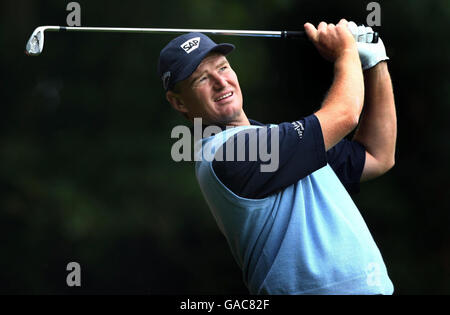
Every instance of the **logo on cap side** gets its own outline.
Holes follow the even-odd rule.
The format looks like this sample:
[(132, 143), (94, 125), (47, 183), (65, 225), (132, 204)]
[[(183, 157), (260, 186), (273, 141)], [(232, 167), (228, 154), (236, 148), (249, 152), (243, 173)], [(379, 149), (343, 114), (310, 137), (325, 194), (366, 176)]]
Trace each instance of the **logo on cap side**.
[(162, 76), (163, 86), (166, 91), (168, 88), (169, 83), (171, 75), (171, 73), (172, 72), (169, 71), (165, 72)]
[(199, 47), (200, 39), (200, 37), (196, 37), (188, 40), (179, 46), (188, 54), (190, 53)]

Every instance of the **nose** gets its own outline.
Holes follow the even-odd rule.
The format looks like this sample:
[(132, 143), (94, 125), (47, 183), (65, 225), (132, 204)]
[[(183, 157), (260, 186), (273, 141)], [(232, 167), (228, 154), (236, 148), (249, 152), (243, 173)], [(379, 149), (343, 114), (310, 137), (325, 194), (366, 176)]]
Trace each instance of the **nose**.
[(218, 90), (220, 90), (226, 87), (227, 83), (226, 78), (222, 76), (221, 75), (216, 73), (216, 74), (213, 75), (213, 87)]

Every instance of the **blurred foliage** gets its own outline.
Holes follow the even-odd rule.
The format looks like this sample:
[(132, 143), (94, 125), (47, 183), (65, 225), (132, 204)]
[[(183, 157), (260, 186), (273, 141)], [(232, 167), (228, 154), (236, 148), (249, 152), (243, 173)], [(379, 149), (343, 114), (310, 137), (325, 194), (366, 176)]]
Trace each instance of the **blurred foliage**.
[[(172, 127), (186, 122), (168, 106), (156, 72), (156, 63), (160, 50), (173, 36), (166, 35), (71, 33), (46, 33), (44, 53), (38, 57), (28, 57), (23, 53), (25, 44), (34, 28), (40, 25), (66, 25), (66, 1), (7, 0), (0, 3), (0, 64), (2, 107), (0, 118), (0, 237), (2, 248), (0, 259), (0, 293), (66, 293), (247, 294), (240, 272), (202, 197), (194, 176), (193, 163), (173, 163), (169, 151), (175, 140), (170, 138)], [(355, 199), (383, 254), (397, 294), (450, 294), (450, 198), (448, 181), (450, 96), (450, 43), (445, 36), (449, 28), (450, 4), (447, 0), (381, 1), (382, 24), (378, 29), (387, 47), (396, 97), (399, 129), (396, 167), (385, 176), (364, 184)], [(365, 24), (367, 1), (303, 1), (283, 0), (167, 1), (80, 1), (82, 26), (214, 28), (275, 30), (299, 30), (307, 20), (316, 24), (322, 20), (336, 22), (342, 17)], [(229, 58), (238, 75), (244, 94), (244, 105), (248, 116), (266, 123), (295, 120), (317, 109), (332, 79), (332, 69), (307, 42), (216, 36), (214, 40), (234, 43), (238, 47)], [(71, 261), (79, 262), (82, 269), (82, 287), (74, 289), (66, 286), (66, 265)]]

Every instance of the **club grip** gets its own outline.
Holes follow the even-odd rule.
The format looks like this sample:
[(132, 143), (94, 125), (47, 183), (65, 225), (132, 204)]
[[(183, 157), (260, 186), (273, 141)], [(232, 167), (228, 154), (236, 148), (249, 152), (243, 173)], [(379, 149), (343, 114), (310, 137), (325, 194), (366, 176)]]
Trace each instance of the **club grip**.
[(373, 34), (373, 38), (371, 43), (378, 43), (379, 37), (379, 36), (378, 32), (374, 32)]
[[(304, 31), (282, 31), (281, 34), (281, 38), (286, 39), (307, 39), (306, 32)], [(373, 34), (373, 38), (371, 42), (372, 43), (377, 43), (379, 39), (379, 35), (378, 32), (374, 32)]]
[(307, 39), (306, 32), (304, 31), (282, 31), (281, 34), (281, 38), (286, 39)]

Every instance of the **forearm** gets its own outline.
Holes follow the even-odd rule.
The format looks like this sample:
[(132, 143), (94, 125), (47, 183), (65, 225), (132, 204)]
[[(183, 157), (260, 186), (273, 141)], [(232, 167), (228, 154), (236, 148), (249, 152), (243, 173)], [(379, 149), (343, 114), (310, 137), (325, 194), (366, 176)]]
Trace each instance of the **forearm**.
[(364, 72), (365, 90), (365, 103), (364, 108), (357, 131), (355, 132), (354, 139), (364, 145), (367, 151), (377, 162), (382, 170), (386, 171), (394, 165), (395, 159), (395, 152), (397, 128), (395, 104), (391, 80), (386, 62), (380, 62), (378, 65)]
[(325, 144), (326, 150), (332, 147), (348, 134), (356, 127), (362, 108), (364, 97), (364, 84), (361, 66), (356, 50), (347, 53), (335, 62), (334, 69), (334, 79), (332, 85), (325, 98), (319, 111), (315, 113), (321, 123), (324, 135)]
[(345, 55), (340, 59), (336, 61), (334, 68), (334, 80), (326, 98), (322, 104), (322, 108), (328, 108), (337, 111), (344, 112), (352, 117), (355, 122), (357, 122), (359, 118), (362, 109), (364, 97), (364, 84), (362, 71), (358, 56), (354, 50), (352, 52)]

